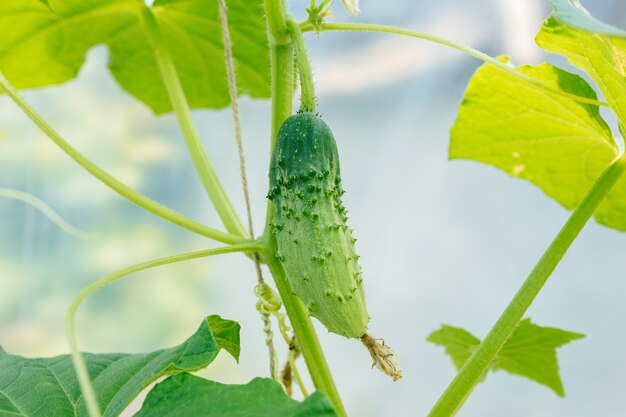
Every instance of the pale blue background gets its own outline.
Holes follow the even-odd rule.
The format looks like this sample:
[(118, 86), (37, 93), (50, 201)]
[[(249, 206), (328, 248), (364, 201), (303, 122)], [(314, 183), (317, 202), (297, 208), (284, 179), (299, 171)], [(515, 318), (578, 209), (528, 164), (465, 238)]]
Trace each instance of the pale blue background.
[[(338, 138), (349, 211), (365, 273), (372, 332), (394, 347), (402, 362), (404, 378), (396, 384), (370, 368), (370, 360), (361, 344), (319, 331), (346, 404), (353, 417), (424, 416), (456, 372), (441, 349), (423, 341), (441, 322), (464, 327), (481, 337), (485, 334), (569, 214), (535, 187), (477, 162), (447, 161), (448, 134), (466, 83), (478, 62), (459, 53), (418, 40), (397, 38), (390, 35), (327, 33), (320, 36), (307, 35), (315, 71), (320, 110)], [(0, 343), (10, 352), (29, 356), (67, 353), (63, 327), (64, 313), (72, 297), (83, 287), (106, 274), (136, 262), (212, 245), (203, 239), (138, 210), (86, 174), (56, 148), (4, 97), (0, 97), (0, 185), (27, 191), (45, 200), (74, 224), (98, 234), (96, 241), (79, 241), (64, 234), (32, 208), (0, 197)], [(567, 397), (563, 400), (542, 386), (499, 372), (480, 385), (459, 415), (464, 417), (623, 416), (626, 408), (626, 332), (623, 321), (626, 316), (626, 235), (590, 222), (528, 313), (536, 323), (586, 333), (588, 338), (563, 348), (559, 355)], [(246, 382), (255, 375), (266, 375), (266, 354), (252, 290), (255, 278), (252, 266), (238, 254), (218, 259), (200, 260), (143, 273), (99, 292), (82, 310), (79, 329), (82, 347), (92, 351), (143, 351), (177, 343), (194, 331), (204, 314), (219, 314), (242, 323), (242, 356), (240, 366), (223, 354), (204, 375), (226, 382)], [(218, 227), (219, 223), (191, 169), (172, 115), (156, 118), (142, 105), (120, 91), (104, 68), (107, 52), (102, 47), (92, 52), (77, 82), (24, 94), (32, 104), (82, 151), (126, 182), (164, 204)], [(550, 9), (545, 0), (364, 1), (360, 20), (401, 25), (442, 35), (475, 46), (493, 55), (510, 54), (516, 63), (538, 63), (547, 58), (534, 44), (533, 37)], [(244, 99), (241, 104), (256, 225), (263, 225), (268, 161), (269, 103)], [(197, 111), (196, 119), (212, 161), (239, 210), (243, 211), (230, 111)], [(598, 17), (626, 28), (626, 6), (618, 0), (585, 2)], [(337, 21), (349, 19), (336, 0)], [(302, 11), (308, 0), (293, 2), (292, 9)]]

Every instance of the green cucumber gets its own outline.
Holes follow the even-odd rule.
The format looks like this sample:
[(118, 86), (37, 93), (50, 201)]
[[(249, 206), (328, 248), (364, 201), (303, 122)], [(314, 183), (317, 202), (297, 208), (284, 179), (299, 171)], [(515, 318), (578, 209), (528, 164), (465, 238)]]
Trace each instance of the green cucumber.
[(302, 112), (288, 118), (280, 127), (270, 166), (270, 189), (268, 196), (274, 207), (271, 228), (277, 259), (281, 262), (293, 291), (307, 307), (310, 315), (317, 318), (331, 332), (351, 338), (358, 338), (364, 335), (367, 329), (369, 318), (366, 308), (362, 275), (354, 245), (352, 230), (346, 225), (347, 213), (341, 201), (344, 192), (341, 185), (339, 159), (335, 139), (328, 125), (317, 115), (310, 112)]

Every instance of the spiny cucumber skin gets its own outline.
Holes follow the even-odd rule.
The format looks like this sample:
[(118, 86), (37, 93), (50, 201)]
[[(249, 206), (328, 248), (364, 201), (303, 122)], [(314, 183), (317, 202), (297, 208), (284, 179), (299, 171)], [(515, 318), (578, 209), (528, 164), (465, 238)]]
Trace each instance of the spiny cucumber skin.
[(354, 245), (355, 240), (346, 223), (347, 217), (341, 199), (342, 194), (339, 161), (335, 140), (330, 129), (320, 117), (310, 112), (304, 112), (292, 116), (285, 121), (279, 130), (270, 168), (270, 189), (268, 197), (274, 204), (274, 212), (271, 227), (277, 248), (277, 258), (281, 262), (294, 292), (308, 308), (310, 315), (317, 318), (329, 331), (351, 338), (361, 337), (367, 330), (369, 318), (366, 308), (362, 275)]

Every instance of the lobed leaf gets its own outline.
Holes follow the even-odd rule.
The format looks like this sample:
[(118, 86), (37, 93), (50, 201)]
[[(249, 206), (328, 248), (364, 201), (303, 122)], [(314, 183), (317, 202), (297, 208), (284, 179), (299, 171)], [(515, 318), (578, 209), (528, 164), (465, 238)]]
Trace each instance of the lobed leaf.
[[(555, 328), (541, 327), (532, 323), (530, 319), (523, 319), (493, 361), (490, 368), (492, 371), (503, 370), (515, 375), (523, 376), (548, 387), (560, 396), (564, 396), (564, 391), (559, 373), (556, 349), (572, 341), (582, 339), (584, 335)], [(480, 340), (462, 328), (443, 325), (440, 329), (432, 333), (426, 340), (445, 348), (445, 352), (451, 357), (456, 368), (460, 369), (473, 352), (480, 344)]]
[(428, 337), (427, 341), (445, 348), (445, 353), (450, 356), (456, 368), (460, 369), (480, 343), (480, 340), (467, 331), (463, 329), (447, 325), (443, 325), (440, 329), (431, 333)]
[[(175, 347), (142, 354), (109, 353), (105, 354), (85, 354), (86, 364), (104, 417), (118, 416), (138, 393), (151, 383), (162, 376), (197, 370), (205, 367), (211, 363), (223, 347), (237, 359), (239, 351), (239, 325), (232, 321), (223, 319), (218, 316), (208, 316), (201, 324), (196, 332), (183, 343)], [(76, 417), (88, 416), (70, 356), (64, 355), (51, 358), (27, 358), (9, 354), (0, 347), (0, 415), (18, 415), (26, 417)]]
[(524, 319), (518, 326), (511, 337), (503, 347), (497, 356), (492, 366), (494, 370), (502, 369), (512, 374), (521, 375), (538, 382), (550, 388), (560, 396), (564, 396), (564, 391), (559, 373), (556, 349), (572, 341), (584, 338), (583, 334), (566, 331), (557, 328), (543, 327), (531, 323), (530, 319)]
[(183, 415), (189, 417), (337, 417), (336, 413), (325, 396), (317, 391), (301, 403), (288, 397), (281, 386), (275, 380), (264, 378), (256, 378), (244, 385), (226, 385), (184, 373), (169, 378), (155, 386), (148, 395), (141, 409), (134, 417), (175, 417)]
[[(564, 55), (570, 63), (584, 70), (595, 82), (615, 113), (621, 125), (622, 136), (626, 125), (626, 32), (595, 19), (577, 0), (552, 0), (553, 12), (550, 18), (545, 21), (536, 39), (537, 43), (546, 50)], [(595, 213), (599, 222), (622, 231), (626, 230), (626, 178), (622, 178)]]
[[(109, 68), (117, 81), (123, 88), (150, 107), (157, 114), (171, 111), (171, 106), (153, 54), (143, 30), (141, 17), (144, 0), (51, 0), (44, 2), (37, 0), (12, 0), (0, 2), (0, 26), (4, 29), (0, 40), (0, 69), (11, 83), (19, 88), (30, 88), (62, 83), (75, 78), (83, 64), (88, 50), (99, 44), (106, 44), (110, 53)], [(156, 0), (152, 8), (178, 73), (191, 108), (222, 108), (229, 104), (217, 1), (197, 0)], [(229, 4), (229, 20), (235, 60), (239, 77), (239, 93), (261, 98), (270, 97), (269, 51), (261, 1), (231, 0)]]
[[(515, 177), (527, 180), (541, 188), (544, 192), (568, 209), (574, 209), (589, 190), (593, 183), (620, 152), (606, 123), (600, 115), (598, 107), (551, 94), (540, 88), (519, 80), (515, 77), (490, 65), (483, 65), (472, 78), (460, 107), (458, 116), (451, 131), (450, 157), (476, 160), (496, 167)], [(520, 66), (518, 70), (553, 88), (595, 100), (596, 95), (592, 88), (580, 77), (548, 64), (535, 66)], [(621, 179), (608, 194), (595, 213), (597, 222), (619, 230), (626, 231), (626, 179)]]
[(551, 0), (554, 9), (550, 18), (546, 20), (536, 38), (538, 45), (550, 52), (554, 52), (565, 56), (571, 64), (580, 68), (589, 74), (603, 94), (622, 124), (626, 124), (626, 32), (595, 19), (577, 0)]

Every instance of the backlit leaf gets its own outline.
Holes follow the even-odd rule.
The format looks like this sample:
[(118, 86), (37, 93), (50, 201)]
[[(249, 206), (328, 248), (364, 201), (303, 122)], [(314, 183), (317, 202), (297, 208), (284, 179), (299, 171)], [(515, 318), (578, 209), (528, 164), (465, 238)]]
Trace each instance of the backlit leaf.
[[(601, 117), (597, 106), (577, 102), (567, 98), (551, 94), (489, 64), (482, 66), (472, 77), (459, 110), (457, 119), (451, 131), (450, 157), (480, 161), (496, 167), (515, 177), (527, 180), (538, 186), (548, 195), (569, 209), (573, 209), (583, 198), (595, 180), (619, 153), (608, 126)], [(522, 66), (517, 69), (553, 88), (592, 99), (597, 98), (591, 87), (580, 77), (548, 64), (536, 66)], [(605, 224), (626, 231), (626, 199), (616, 199), (609, 197), (599, 211), (605, 210), (608, 203), (614, 212), (623, 212), (624, 216), (607, 218), (598, 213), (598, 219)]]
[[(491, 371), (504, 370), (515, 375), (523, 376), (548, 387), (560, 396), (564, 395), (563, 385), (560, 379), (556, 349), (572, 341), (582, 339), (584, 335), (555, 328), (541, 327), (532, 323), (529, 319), (524, 319), (518, 326), (495, 358), (490, 367)], [(443, 325), (440, 329), (431, 333), (427, 340), (445, 348), (446, 353), (451, 357), (456, 368), (460, 369), (473, 352), (480, 344), (480, 340), (461, 328)]]
[[(159, 114), (172, 110), (152, 52), (143, 31), (142, 9), (146, 7), (143, 0), (51, 0), (44, 2), (37, 0), (0, 1), (0, 25), (2, 32), (0, 39), (0, 69), (14, 86), (21, 88), (30, 88), (62, 83), (74, 79), (83, 65), (86, 53), (93, 47), (100, 44), (106, 45), (110, 52), (109, 68), (120, 85)], [(152, 9), (174, 62), (188, 100), (192, 108), (222, 108), (229, 104), (222, 44), (216, 1), (198, 0), (160, 0), (153, 4)], [(269, 97), (269, 51), (261, 1), (229, 0), (229, 21), (239, 82), (239, 92), (254, 97)]]
[(597, 20), (576, 0), (551, 0), (554, 10), (550, 18), (545, 21), (536, 39), (537, 43), (546, 50), (563, 55), (568, 58), (570, 63), (582, 69), (589, 74), (603, 94), (622, 123), (626, 124), (626, 32)]

